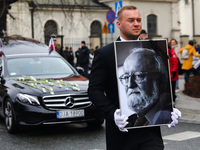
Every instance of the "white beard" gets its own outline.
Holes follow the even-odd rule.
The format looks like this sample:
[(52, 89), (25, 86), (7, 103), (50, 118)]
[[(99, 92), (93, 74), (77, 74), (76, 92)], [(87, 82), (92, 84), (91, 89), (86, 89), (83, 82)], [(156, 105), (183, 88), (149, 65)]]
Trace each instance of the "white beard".
[(150, 107), (158, 100), (159, 92), (159, 90), (156, 84), (156, 80), (153, 85), (152, 94), (152, 96), (147, 95), (140, 89), (138, 87), (134, 89), (134, 92), (138, 92), (136, 93), (132, 93), (132, 94), (128, 96), (128, 107), (132, 110), (136, 112), (137, 114), (146, 111), (147, 107), (149, 108)]

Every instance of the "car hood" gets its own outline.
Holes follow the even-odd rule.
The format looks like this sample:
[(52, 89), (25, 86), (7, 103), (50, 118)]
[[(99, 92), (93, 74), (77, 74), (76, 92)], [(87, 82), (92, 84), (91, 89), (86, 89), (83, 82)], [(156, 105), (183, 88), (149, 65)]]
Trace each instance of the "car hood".
[(76, 75), (69, 77), (65, 78), (61, 78), (47, 79), (49, 78), (41, 79), (37, 79), (31, 76), (22, 77), (14, 78), (8, 78), (8, 80), (7, 80), (12, 87), (13, 88), (19, 92), (33, 95), (52, 95), (63, 94), (72, 93), (83, 92), (87, 92), (88, 84), (88, 80), (82, 76), (80, 75)]

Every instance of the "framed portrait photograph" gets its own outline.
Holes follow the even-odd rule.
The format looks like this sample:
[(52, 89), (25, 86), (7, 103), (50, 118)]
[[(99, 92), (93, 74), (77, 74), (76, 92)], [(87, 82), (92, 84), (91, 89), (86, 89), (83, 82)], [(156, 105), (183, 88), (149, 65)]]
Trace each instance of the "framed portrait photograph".
[(172, 110), (173, 112), (172, 100), (172, 96), (170, 74), (169, 68), (168, 49), (167, 40), (161, 39), (162, 40), (126, 41), (114, 41), (115, 51), (116, 71), (118, 86), (119, 99), (120, 107), (122, 115), (128, 116), (128, 124), (126, 127), (127, 129), (132, 128), (137, 128), (153, 126), (158, 126), (170, 124), (172, 122), (171, 115)]

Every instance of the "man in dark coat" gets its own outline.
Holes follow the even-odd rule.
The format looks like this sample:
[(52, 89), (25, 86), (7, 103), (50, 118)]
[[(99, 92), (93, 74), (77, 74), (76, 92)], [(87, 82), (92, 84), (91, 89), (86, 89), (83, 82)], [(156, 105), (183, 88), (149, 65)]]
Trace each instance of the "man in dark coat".
[(84, 76), (88, 78), (88, 70), (89, 60), (89, 56), (90, 50), (86, 47), (85, 42), (86, 41), (82, 41), (81, 44), (81, 48), (79, 52), (78, 62), (80, 67), (82, 67), (84, 70)]
[(65, 47), (65, 50), (63, 51), (64, 57), (68, 62), (69, 49), (68, 47)]
[(71, 46), (68, 53), (68, 61), (74, 68), (74, 59), (73, 48)]
[[(116, 75), (116, 69), (114, 51), (114, 42), (106, 46), (99, 49), (95, 51), (95, 55), (91, 72), (90, 77), (88, 92), (89, 92), (89, 97), (94, 103), (102, 112), (106, 118), (106, 142), (107, 150), (163, 150), (164, 146), (163, 141), (161, 136), (160, 127), (156, 126), (156, 127), (141, 128), (133, 129), (128, 130), (123, 128), (128, 124), (128, 117), (124, 116), (120, 116), (119, 103), (118, 91)], [(118, 14), (118, 18), (117, 25), (120, 30), (120, 37), (116, 40), (137, 40), (140, 34), (141, 30), (141, 17), (139, 12), (136, 7), (132, 6), (124, 6), (119, 10)], [(181, 115), (176, 115), (173, 124), (174, 125), (178, 123), (178, 118)]]

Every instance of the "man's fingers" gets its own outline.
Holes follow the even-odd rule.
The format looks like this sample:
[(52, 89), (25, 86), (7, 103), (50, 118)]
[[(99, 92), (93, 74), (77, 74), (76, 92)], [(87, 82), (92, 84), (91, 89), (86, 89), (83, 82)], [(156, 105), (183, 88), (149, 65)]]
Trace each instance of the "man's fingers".
[(179, 117), (175, 112), (172, 112), (171, 115), (176, 119), (180, 118)]
[(118, 125), (120, 128), (124, 128), (128, 123), (128, 121), (127, 123), (128, 117), (124, 116), (120, 116), (117, 120), (118, 121)]
[(178, 124), (178, 122), (177, 117), (176, 119), (173, 115), (171, 118), (172, 118), (174, 124)]
[(119, 128), (120, 131), (124, 132), (128, 132), (128, 130), (124, 128)]
[(114, 114), (114, 117), (115, 123), (118, 127), (120, 131), (124, 132), (128, 132), (128, 130), (124, 128), (128, 123), (128, 121), (127, 123), (128, 117), (124, 115), (121, 116), (121, 112), (120, 109), (117, 109)]
[(182, 115), (181, 113), (178, 109), (174, 108), (173, 107), (173, 111), (177, 116), (178, 114), (179, 119)]
[(117, 109), (115, 112), (116, 115), (120, 115), (121, 112), (120, 109)]

